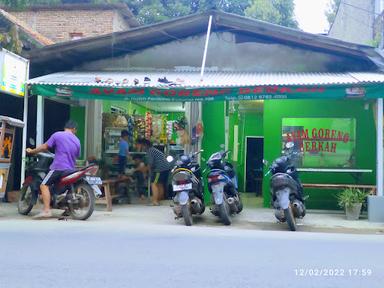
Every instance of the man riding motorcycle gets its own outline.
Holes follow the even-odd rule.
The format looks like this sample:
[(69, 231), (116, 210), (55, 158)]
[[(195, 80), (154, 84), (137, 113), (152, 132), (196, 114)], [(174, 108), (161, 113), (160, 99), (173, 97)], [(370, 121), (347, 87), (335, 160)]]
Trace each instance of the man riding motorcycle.
[(40, 189), (44, 206), (42, 211), (34, 217), (35, 219), (50, 218), (52, 214), (50, 207), (51, 196), (49, 186), (56, 183), (64, 173), (75, 169), (76, 160), (80, 155), (80, 140), (75, 135), (77, 128), (77, 123), (71, 120), (69, 120), (64, 127), (64, 131), (55, 132), (48, 140), (48, 141), (34, 149), (28, 148), (26, 150), (27, 154), (36, 154), (54, 148), (55, 150), (55, 157), (50, 167), (50, 171), (43, 180)]

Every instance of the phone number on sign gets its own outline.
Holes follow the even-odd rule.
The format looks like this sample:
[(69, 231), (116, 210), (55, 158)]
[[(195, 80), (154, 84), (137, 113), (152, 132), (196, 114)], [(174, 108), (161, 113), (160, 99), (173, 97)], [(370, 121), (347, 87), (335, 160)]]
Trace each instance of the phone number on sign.
[(300, 268), (298, 269), (294, 269), (294, 272), (295, 276), (302, 277), (367, 277), (372, 276), (373, 272), (372, 269), (360, 268), (339, 269), (337, 268), (312, 268), (314, 269), (306, 268)]

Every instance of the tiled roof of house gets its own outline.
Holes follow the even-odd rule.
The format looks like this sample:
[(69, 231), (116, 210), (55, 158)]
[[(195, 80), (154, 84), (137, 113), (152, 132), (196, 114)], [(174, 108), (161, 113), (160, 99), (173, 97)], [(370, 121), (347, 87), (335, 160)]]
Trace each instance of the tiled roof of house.
[(39, 44), (41, 46), (43, 46), (55, 44), (55, 42), (44, 36), (38, 32), (32, 29), (25, 23), (2, 9), (0, 9), (0, 17), (1, 17), (10, 23), (17, 25), (21, 31), (27, 35), (27, 37), (33, 40)]

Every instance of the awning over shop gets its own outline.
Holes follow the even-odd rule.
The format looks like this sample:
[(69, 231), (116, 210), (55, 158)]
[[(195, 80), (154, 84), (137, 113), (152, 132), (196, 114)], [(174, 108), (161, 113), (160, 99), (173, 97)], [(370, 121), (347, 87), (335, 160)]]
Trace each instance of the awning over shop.
[(326, 98), (332, 99), (355, 98), (371, 99), (384, 97), (384, 73), (363, 72), (359, 73), (273, 73), (233, 72), (205, 72), (203, 81), (200, 80), (200, 72), (167, 71), (159, 72), (75, 72), (71, 71), (52, 74), (32, 79), (27, 82), (31, 87), (32, 94), (41, 96), (80, 99), (98, 99), (144, 101), (200, 101), (233, 100), (287, 99), (303, 99)]

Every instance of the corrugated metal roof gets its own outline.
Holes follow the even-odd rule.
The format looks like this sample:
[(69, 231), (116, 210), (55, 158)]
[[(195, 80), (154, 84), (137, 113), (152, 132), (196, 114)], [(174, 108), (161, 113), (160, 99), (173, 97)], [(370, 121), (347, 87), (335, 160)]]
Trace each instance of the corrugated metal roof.
[[(204, 75), (204, 80), (200, 82), (200, 73), (198, 72), (126, 72), (76, 72), (71, 71), (51, 74), (29, 80), (27, 83), (33, 85), (85, 86), (116, 87), (162, 87), (166, 88), (171, 87), (189, 88), (206, 87), (231, 87), (254, 86), (269, 86), (273, 85), (282, 86), (287, 85), (291, 86), (326, 85), (342, 85), (378, 83), (384, 83), (384, 73), (373, 73), (369, 72), (353, 73), (273, 73), (239, 72), (206, 72)], [(172, 83), (162, 83), (157, 80), (165, 78)], [(145, 82), (144, 77), (150, 77), (151, 81)], [(139, 81), (135, 86), (135, 79)]]

